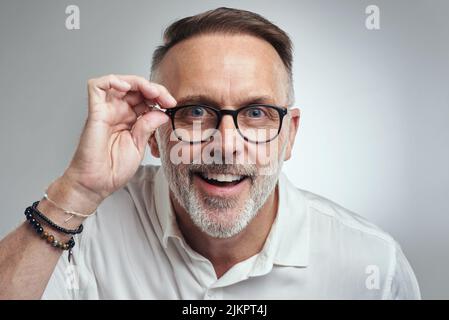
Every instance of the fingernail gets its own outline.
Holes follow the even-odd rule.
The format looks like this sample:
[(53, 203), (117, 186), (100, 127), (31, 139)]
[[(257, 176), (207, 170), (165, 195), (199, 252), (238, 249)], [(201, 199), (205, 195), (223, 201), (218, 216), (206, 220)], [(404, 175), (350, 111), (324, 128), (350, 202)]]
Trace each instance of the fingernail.
[(175, 105), (177, 104), (177, 102), (171, 95), (169, 99), (170, 104)]

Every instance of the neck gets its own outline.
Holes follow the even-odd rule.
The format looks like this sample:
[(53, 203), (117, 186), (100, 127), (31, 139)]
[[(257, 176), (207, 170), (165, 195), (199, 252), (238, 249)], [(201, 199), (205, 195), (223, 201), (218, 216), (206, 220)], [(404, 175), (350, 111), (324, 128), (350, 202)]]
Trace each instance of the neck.
[(277, 185), (273, 192), (259, 211), (245, 229), (235, 236), (228, 238), (214, 238), (201, 231), (192, 221), (189, 215), (176, 200), (170, 190), (170, 195), (179, 228), (190, 247), (208, 259), (214, 267), (218, 279), (234, 265), (251, 257), (261, 251), (263, 247), (272, 225), (276, 216), (278, 203), (278, 189)]

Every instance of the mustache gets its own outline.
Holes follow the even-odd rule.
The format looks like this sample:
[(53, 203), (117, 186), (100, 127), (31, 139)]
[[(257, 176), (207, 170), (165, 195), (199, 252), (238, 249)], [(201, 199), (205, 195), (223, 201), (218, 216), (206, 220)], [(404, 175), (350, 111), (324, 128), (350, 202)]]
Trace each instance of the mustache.
[(201, 173), (224, 174), (229, 174), (246, 176), (252, 178), (256, 177), (258, 172), (256, 165), (227, 164), (192, 164), (188, 166), (188, 168), (191, 175), (197, 173)]

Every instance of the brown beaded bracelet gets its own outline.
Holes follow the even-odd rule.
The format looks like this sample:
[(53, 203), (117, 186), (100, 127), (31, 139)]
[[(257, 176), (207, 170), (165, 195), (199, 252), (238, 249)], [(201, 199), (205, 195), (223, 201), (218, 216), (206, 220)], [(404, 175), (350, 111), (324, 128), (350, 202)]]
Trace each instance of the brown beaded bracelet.
[(68, 260), (70, 263), (72, 254), (72, 249), (75, 244), (74, 238), (72, 237), (65, 243), (61, 241), (55, 239), (54, 235), (50, 234), (44, 229), (39, 221), (34, 217), (33, 213), (28, 210), (25, 210), (25, 215), (30, 224), (40, 237), (45, 240), (51, 245), (56, 248), (69, 251)]

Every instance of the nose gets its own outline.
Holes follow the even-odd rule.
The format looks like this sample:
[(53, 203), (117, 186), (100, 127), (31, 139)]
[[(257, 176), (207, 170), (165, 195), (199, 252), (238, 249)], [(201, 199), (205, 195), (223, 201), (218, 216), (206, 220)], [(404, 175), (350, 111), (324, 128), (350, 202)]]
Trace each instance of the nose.
[(221, 152), (221, 156), (223, 163), (230, 163), (231, 160), (233, 164), (237, 161), (239, 156), (243, 154), (243, 144), (241, 140), (233, 119), (232, 115), (223, 115), (220, 123), (218, 128), (219, 134), (220, 139), (217, 139), (217, 143), (220, 143), (220, 147), (214, 150), (219, 149)]

